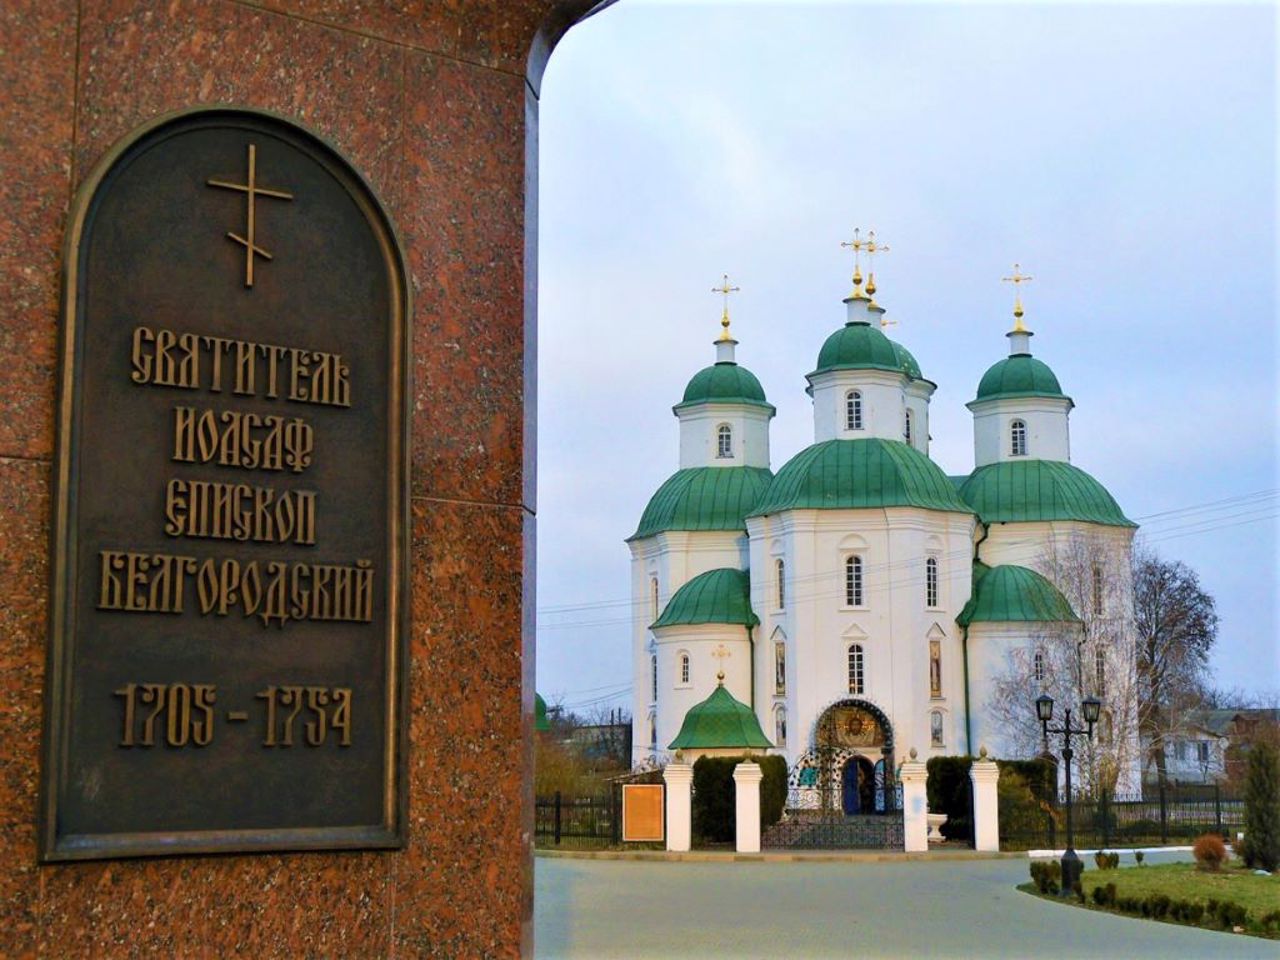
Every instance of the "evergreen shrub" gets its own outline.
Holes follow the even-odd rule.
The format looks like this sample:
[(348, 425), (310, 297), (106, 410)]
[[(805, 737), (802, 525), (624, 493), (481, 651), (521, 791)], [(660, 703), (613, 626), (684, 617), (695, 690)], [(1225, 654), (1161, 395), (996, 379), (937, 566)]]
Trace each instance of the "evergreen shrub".
[(787, 795), (787, 770), (785, 758), (778, 756), (755, 757), (738, 756), (734, 757), (702, 757), (694, 763), (692, 810), (692, 826), (694, 834), (702, 841), (716, 843), (736, 841), (736, 787), (732, 774), (738, 764), (749, 760), (761, 766), (763, 777), (761, 784), (761, 829), (766, 829), (781, 818)]
[(1245, 839), (1242, 852), (1247, 867), (1275, 872), (1280, 865), (1280, 749), (1273, 743), (1262, 741), (1253, 745), (1249, 752), (1244, 791), (1245, 813)]
[(732, 777), (733, 769), (742, 759), (737, 757), (702, 757), (696, 761), (693, 768), (692, 827), (695, 836), (706, 842), (733, 842), (736, 838), (736, 809), (735, 786)]
[(1029, 866), (1030, 874), (1038, 892), (1048, 894), (1055, 894), (1060, 890), (1061, 876), (1061, 863), (1056, 860), (1032, 860)]
[(1117, 853), (1108, 853), (1104, 851), (1097, 851), (1094, 856), (1095, 862), (1099, 870), (1106, 870), (1118, 868), (1120, 855)]
[(931, 813), (947, 814), (948, 820), (940, 829), (946, 839), (972, 840), (972, 789), (970, 775), (973, 758), (969, 756), (930, 757), (926, 765), (927, 776), (926, 789), (928, 808)]
[(785, 757), (773, 755), (755, 759), (762, 769), (763, 775), (761, 786), (761, 831), (780, 821), (786, 803), (788, 792), (788, 771)]

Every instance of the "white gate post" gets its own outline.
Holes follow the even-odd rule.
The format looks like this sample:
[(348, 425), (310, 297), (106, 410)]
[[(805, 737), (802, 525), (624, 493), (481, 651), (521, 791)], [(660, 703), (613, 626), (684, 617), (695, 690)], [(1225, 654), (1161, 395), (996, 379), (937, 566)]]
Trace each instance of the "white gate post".
[(999, 769), (996, 763), (987, 758), (985, 745), (980, 751), (979, 759), (972, 764), (970, 774), (972, 786), (974, 842), (975, 851), (996, 851), (1000, 850), (998, 800), (998, 789)]
[(669, 763), (663, 771), (663, 777), (667, 787), (667, 851), (685, 852), (691, 850), (691, 787), (693, 772), (691, 764)]
[(927, 772), (925, 764), (917, 760), (917, 751), (912, 747), (909, 754), (910, 759), (901, 765), (900, 774), (903, 790), (904, 848), (907, 852), (921, 852), (928, 850), (927, 797), (926, 792)]
[(760, 819), (760, 801), (761, 783), (763, 775), (761, 767), (756, 763), (748, 761), (737, 764), (732, 775), (735, 783), (736, 841), (736, 851), (743, 853), (758, 853), (761, 848)]

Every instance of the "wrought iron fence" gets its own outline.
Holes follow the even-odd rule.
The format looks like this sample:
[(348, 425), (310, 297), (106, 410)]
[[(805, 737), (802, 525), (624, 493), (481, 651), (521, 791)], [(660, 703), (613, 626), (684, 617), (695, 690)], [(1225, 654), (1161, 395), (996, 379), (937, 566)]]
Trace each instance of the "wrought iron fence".
[(611, 846), (620, 843), (621, 827), (620, 791), (617, 787), (600, 796), (564, 797), (558, 792), (550, 797), (535, 798), (535, 847), (585, 849)]
[[(1073, 802), (1074, 845), (1078, 848), (1117, 848), (1186, 843), (1205, 833), (1216, 833), (1230, 838), (1243, 825), (1244, 805), (1240, 798), (1226, 794), (1217, 785), (1184, 790), (1171, 787), (1136, 795), (1102, 793), (1095, 797), (1077, 797)], [(1061, 798), (1058, 803), (1012, 822), (1003, 817), (1001, 823), (1001, 845), (1003, 849), (1053, 849), (1065, 846), (1065, 803)]]

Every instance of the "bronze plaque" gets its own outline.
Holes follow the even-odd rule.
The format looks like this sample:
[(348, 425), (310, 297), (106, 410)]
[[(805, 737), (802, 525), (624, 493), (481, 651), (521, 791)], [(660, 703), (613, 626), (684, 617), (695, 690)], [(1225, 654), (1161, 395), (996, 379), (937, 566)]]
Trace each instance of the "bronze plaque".
[(404, 669), (406, 646), (406, 278), (394, 230), (368, 186), (334, 150), (294, 124), (256, 112), (218, 109), (188, 112), (150, 125), (116, 149), (87, 181), (72, 212), (66, 255), (40, 852), (45, 861), (202, 852), (399, 846), (404, 828)]
[(623, 795), (622, 809), (623, 815), (622, 838), (624, 842), (663, 841), (665, 821), (664, 814), (664, 784), (627, 784), (622, 787)]

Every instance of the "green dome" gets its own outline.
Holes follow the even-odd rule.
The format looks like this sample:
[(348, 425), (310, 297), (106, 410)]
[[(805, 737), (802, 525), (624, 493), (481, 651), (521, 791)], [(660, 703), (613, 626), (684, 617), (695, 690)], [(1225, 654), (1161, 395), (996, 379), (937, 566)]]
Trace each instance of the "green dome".
[(762, 515), (803, 508), (836, 509), (905, 506), (969, 514), (973, 512), (957, 495), (955, 487), (939, 467), (923, 454), (903, 442), (880, 439), (829, 440), (813, 445), (798, 454), (780, 469), (751, 515)]
[(764, 391), (758, 379), (750, 371), (734, 362), (720, 362), (698, 371), (688, 383), (681, 402), (674, 409), (706, 402), (746, 404), (767, 407), (771, 412), (774, 408), (767, 401)]
[(745, 518), (770, 484), (772, 473), (766, 468), (744, 467), (699, 467), (679, 470), (661, 486), (648, 503), (636, 531), (628, 540), (637, 540), (670, 530), (693, 531), (745, 530)]
[(960, 497), (970, 505), (984, 523), (1034, 521), (1071, 520), (1114, 526), (1137, 526), (1124, 515), (1116, 502), (1101, 484), (1084, 471), (1066, 462), (1041, 460), (1013, 460), (986, 465), (975, 470), (959, 489)]
[(544, 698), (539, 694), (535, 693), (535, 731), (540, 732), (549, 732), (551, 729), (547, 714), (547, 707)]
[(735, 698), (720, 684), (710, 697), (690, 708), (685, 717), (679, 735), (669, 744), (669, 749), (757, 748), (766, 749), (774, 746), (765, 736), (754, 712)]
[(987, 569), (983, 564), (975, 564), (973, 594), (955, 621), (962, 626), (980, 622), (1080, 622), (1068, 601), (1052, 583), (1034, 571), (1017, 565), (1002, 565)]
[(760, 622), (750, 607), (750, 578), (745, 571), (729, 568), (721, 568), (708, 571), (690, 580), (678, 589), (658, 619), (651, 625), (652, 629), (680, 625), (705, 624), (741, 624), (751, 628)]
[(845, 369), (878, 369), (899, 372), (911, 372), (905, 368), (907, 359), (918, 370), (918, 366), (907, 351), (894, 343), (875, 326), (864, 322), (854, 322), (847, 324), (827, 338), (820, 350), (816, 369), (808, 375), (809, 379), (826, 372)]
[(1015, 354), (1001, 360), (989, 368), (983, 376), (977, 390), (977, 401), (1007, 397), (1054, 397), (1067, 399), (1063, 393), (1055, 375), (1045, 363), (1028, 354)]
[(924, 379), (918, 363), (914, 357), (903, 345), (891, 340), (890, 342), (896, 354), (900, 368), (914, 379)]

